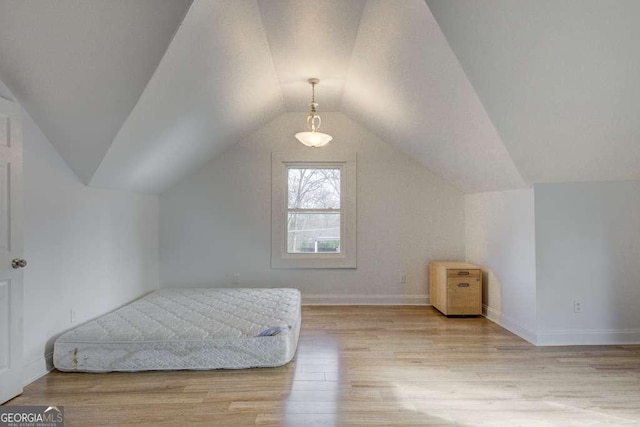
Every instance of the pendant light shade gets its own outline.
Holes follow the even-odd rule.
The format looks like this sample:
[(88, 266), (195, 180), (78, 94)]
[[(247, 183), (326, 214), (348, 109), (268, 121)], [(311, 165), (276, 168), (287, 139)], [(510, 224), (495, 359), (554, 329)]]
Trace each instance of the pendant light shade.
[(318, 131), (321, 124), (321, 119), (317, 112), (318, 103), (315, 102), (315, 85), (319, 83), (319, 79), (315, 78), (311, 78), (307, 80), (312, 85), (312, 100), (310, 104), (310, 111), (308, 116), (306, 125), (307, 131), (295, 133), (295, 137), (303, 144), (312, 148), (324, 146), (334, 138), (327, 134)]
[(295, 136), (301, 143), (307, 146), (315, 148), (323, 146), (330, 142), (333, 138), (329, 135), (321, 132), (314, 131), (296, 132)]

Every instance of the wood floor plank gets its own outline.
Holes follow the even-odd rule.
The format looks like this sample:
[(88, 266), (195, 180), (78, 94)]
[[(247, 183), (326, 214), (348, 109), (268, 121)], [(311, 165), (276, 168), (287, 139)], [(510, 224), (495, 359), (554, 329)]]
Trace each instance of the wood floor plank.
[(447, 318), (429, 307), (335, 307), (311, 306), (303, 308), (303, 326), (296, 356), (290, 364), (277, 368), (221, 371), (191, 371), (91, 374), (53, 372), (26, 387), (24, 393), (6, 404), (64, 405), (68, 426), (101, 425), (340, 426), (346, 425), (471, 426), (477, 425), (570, 426), (607, 425), (640, 425), (640, 346), (601, 346), (535, 347), (484, 318)]

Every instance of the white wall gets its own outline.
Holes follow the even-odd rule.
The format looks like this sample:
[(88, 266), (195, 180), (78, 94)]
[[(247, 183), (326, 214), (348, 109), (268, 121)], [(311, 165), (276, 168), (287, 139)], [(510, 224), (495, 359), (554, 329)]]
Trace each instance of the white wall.
[[(406, 155), (386, 143), (340, 113), (323, 113), (323, 130), (333, 135), (335, 140), (323, 149), (339, 153), (358, 153), (357, 214), (358, 269), (352, 270), (276, 270), (270, 268), (271, 208), (271, 153), (292, 154), (310, 151), (295, 140), (294, 133), (300, 131), (305, 119), (305, 113), (287, 113), (277, 118), (241, 142), (237, 143), (202, 169), (179, 183), (160, 196), (160, 242), (161, 286), (248, 287), (296, 287), (302, 290), (307, 303), (427, 303), (427, 265), (430, 260), (455, 260), (464, 258), (464, 199), (462, 193)], [(231, 284), (233, 273), (239, 273), (240, 284)], [(407, 284), (400, 283), (403, 270), (408, 274)]]
[[(27, 113), (23, 109), (22, 118), (24, 150), (24, 257), (29, 263), (24, 272), (24, 338), (25, 384), (45, 373), (50, 359), (54, 339), (62, 332), (72, 327), (70, 320), (70, 309), (76, 311), (76, 323), (81, 323), (116, 308), (158, 287), (158, 197), (86, 187), (68, 167)], [(0, 96), (12, 99), (8, 89), (0, 83)]]
[(536, 271), (535, 248), (534, 189), (472, 194), (465, 196), (465, 227), (466, 261), (484, 267), (483, 307), (487, 317), (531, 342), (536, 343)]
[[(535, 186), (535, 197), (537, 280), (538, 340), (539, 344), (570, 344), (640, 343), (640, 209), (640, 181), (567, 184), (544, 184)], [(573, 303), (576, 298), (582, 301), (582, 313), (574, 313)]]

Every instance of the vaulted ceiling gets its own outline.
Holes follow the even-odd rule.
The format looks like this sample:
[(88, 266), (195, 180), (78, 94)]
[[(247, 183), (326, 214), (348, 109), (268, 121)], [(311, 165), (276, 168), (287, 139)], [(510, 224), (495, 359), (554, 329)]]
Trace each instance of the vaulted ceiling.
[(524, 179), (529, 182), (557, 182), (640, 179), (640, 24), (640, 2), (636, 0), (453, 0), (426, 0), (429, 6)]
[(535, 182), (628, 179), (640, 179), (640, 121), (634, 120), (640, 97), (640, 51), (634, 46), (640, 32), (634, 21), (640, 11), (640, 3), (633, 0), (480, 0), (407, 0), (400, 2), (385, 0), (111, 0), (0, 0), (0, 78), (26, 109), (65, 160), (84, 182), (94, 186), (158, 193), (282, 113), (307, 110), (310, 92), (307, 77), (320, 77), (317, 95), (321, 111), (342, 111), (466, 192), (513, 189)]
[(42, 1), (36, 0), (1, 0), (0, 5), (0, 78), (10, 89), (69, 165), (84, 182), (89, 182), (124, 122), (131, 112), (166, 50), (192, 0), (119, 0), (97, 1), (71, 0)]

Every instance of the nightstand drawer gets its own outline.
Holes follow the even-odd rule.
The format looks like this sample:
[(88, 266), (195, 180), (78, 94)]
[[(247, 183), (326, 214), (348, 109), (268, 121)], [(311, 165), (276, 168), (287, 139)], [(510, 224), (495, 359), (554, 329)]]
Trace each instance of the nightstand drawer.
[(447, 281), (447, 315), (477, 315), (482, 313), (481, 302), (482, 295), (481, 282), (479, 277), (463, 277), (458, 278), (449, 278)]
[(480, 277), (481, 275), (481, 270), (477, 269), (447, 269), (447, 276), (448, 278), (457, 277)]

